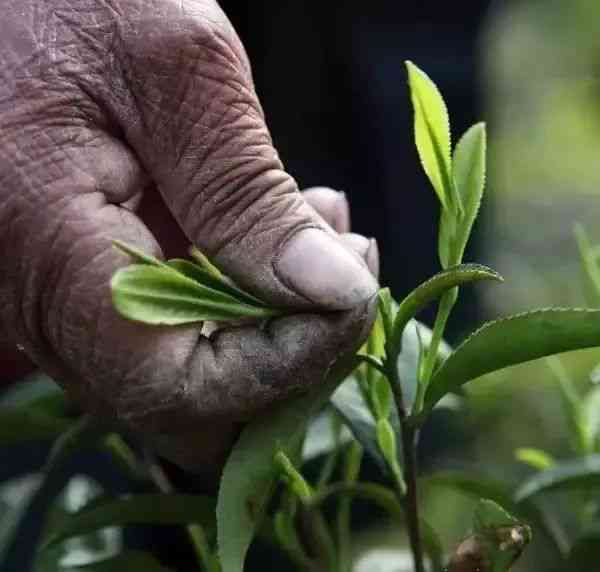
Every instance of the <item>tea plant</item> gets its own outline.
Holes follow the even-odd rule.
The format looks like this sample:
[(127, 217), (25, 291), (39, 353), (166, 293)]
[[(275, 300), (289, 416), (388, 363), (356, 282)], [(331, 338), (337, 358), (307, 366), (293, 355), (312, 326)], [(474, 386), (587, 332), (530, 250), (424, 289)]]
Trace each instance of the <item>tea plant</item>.
[[(148, 553), (116, 550), (109, 558), (73, 568), (60, 563), (66, 541), (106, 528), (150, 523), (185, 526), (197, 556), (198, 569), (208, 572), (242, 572), (248, 547), (257, 534), (269, 538), (298, 570), (351, 571), (351, 515), (353, 498), (366, 499), (387, 512), (408, 535), (415, 571), (501, 572), (510, 570), (530, 540), (532, 528), (557, 545), (556, 531), (533, 497), (545, 491), (598, 478), (600, 462), (596, 457), (600, 414), (596, 389), (585, 404), (565, 381), (562, 385), (566, 407), (583, 460), (560, 464), (540, 450), (521, 450), (518, 457), (541, 470), (515, 491), (506, 483), (455, 472), (419, 477), (417, 461), (418, 434), (436, 407), (453, 406), (465, 384), (502, 368), (562, 352), (600, 345), (600, 310), (556, 308), (534, 310), (486, 323), (453, 350), (444, 342), (444, 332), (462, 287), (476, 281), (503, 281), (497, 272), (480, 264), (463, 264), (465, 248), (478, 213), (485, 186), (486, 132), (484, 123), (471, 127), (452, 148), (448, 112), (438, 89), (425, 73), (408, 61), (407, 68), (414, 115), (415, 140), (422, 166), (440, 202), (438, 254), (442, 270), (397, 303), (387, 288), (380, 291), (378, 315), (369, 339), (356, 355), (338, 363), (321, 386), (307, 394), (273, 408), (271, 413), (245, 426), (224, 467), (217, 499), (176, 492), (156, 459), (148, 453), (142, 454), (112, 430), (96, 426), (90, 419), (69, 417), (62, 394), (49, 390), (19, 399), (0, 411), (0, 440), (2, 444), (57, 438), (32, 499), (45, 495), (65, 458), (80, 448), (93, 446), (108, 452), (132, 478), (152, 482), (156, 493), (98, 497), (72, 513), (55, 508), (38, 551), (36, 570), (159, 570), (162, 566)], [(208, 321), (225, 322), (241, 318), (263, 320), (282, 313), (237, 287), (197, 250), (192, 251), (193, 260), (160, 261), (121, 243), (116, 243), (135, 263), (115, 273), (112, 283), (114, 305), (123, 316), (149, 324), (175, 325)], [(420, 488), (433, 484), (448, 486), (481, 499), (473, 516), (472, 533), (453, 551), (443, 547), (432, 523), (421, 517)], [(587, 276), (600, 300), (600, 272), (595, 251), (590, 250), (579, 233)], [(359, 479), (365, 456), (380, 468), (385, 485)], [(415, 319), (420, 311), (434, 302), (439, 303), (432, 331)], [(320, 474), (309, 478), (306, 466), (317, 457), (321, 459)], [(11, 539), (24, 507), (18, 508), (4, 536)], [(583, 512), (596, 514), (591, 497)], [(559, 557), (569, 558), (568, 552), (559, 546)]]

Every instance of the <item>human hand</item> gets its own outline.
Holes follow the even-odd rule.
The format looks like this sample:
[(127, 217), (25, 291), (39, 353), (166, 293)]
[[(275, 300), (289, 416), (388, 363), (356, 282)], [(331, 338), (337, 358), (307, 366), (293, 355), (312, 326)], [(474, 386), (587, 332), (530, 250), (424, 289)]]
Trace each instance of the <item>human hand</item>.
[[(349, 234), (348, 209), (344, 197), (324, 188), (301, 195), (275, 153), (253, 86), (249, 64), (238, 37), (213, 0), (3, 0), (0, 27), (0, 294), (0, 327), (87, 409), (145, 436), (165, 455), (193, 471), (221, 461), (239, 426), (275, 402), (320, 383), (329, 367), (341, 355), (354, 351), (370, 330), (377, 284), (363, 260), (367, 258), (376, 274), (376, 246), (363, 237)], [(113, 272), (130, 261), (110, 245), (117, 238), (160, 257), (162, 241), (155, 238), (140, 207), (141, 200), (158, 189), (165, 204), (161, 235), (184, 234), (237, 283), (272, 304), (294, 309), (297, 314), (271, 321), (266, 327), (247, 326), (222, 329), (205, 338), (198, 327), (148, 327), (122, 319), (112, 308), (109, 283)]]

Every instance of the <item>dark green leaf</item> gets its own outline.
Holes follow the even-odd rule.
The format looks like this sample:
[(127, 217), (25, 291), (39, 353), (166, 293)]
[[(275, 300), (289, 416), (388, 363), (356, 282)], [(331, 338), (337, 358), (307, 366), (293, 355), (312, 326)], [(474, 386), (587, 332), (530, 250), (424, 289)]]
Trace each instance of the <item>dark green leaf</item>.
[(424, 169), (444, 209), (453, 204), (453, 195), (451, 175), (451, 150), (449, 117), (444, 100), (433, 81), (421, 70), (411, 62), (407, 60), (408, 77), (414, 112), (415, 143)]
[(536, 473), (522, 484), (515, 493), (515, 501), (521, 503), (536, 495), (550, 491), (570, 489), (581, 489), (590, 490), (600, 487), (600, 455), (598, 454), (559, 463), (547, 470)]
[(169, 494), (139, 494), (117, 498), (105, 498), (89, 504), (79, 511), (71, 515), (55, 529), (50, 531), (49, 535), (44, 544), (44, 548), (48, 548), (71, 537), (80, 536), (105, 527), (148, 524), (155, 525), (179, 525), (195, 523), (199, 523), (208, 528), (214, 528), (215, 512), (215, 500), (199, 495)]
[(600, 345), (600, 310), (564, 309), (559, 308), (536, 310), (487, 323), (462, 343), (434, 374), (426, 393), (424, 410), (421, 420), (445, 394), (457, 389), (465, 383), (490, 372), (553, 354)]
[(357, 361), (353, 358), (336, 366), (321, 387), (307, 395), (274, 407), (272, 411), (246, 426), (228, 459), (222, 475), (218, 501), (217, 512), (219, 555), (223, 572), (242, 572), (246, 552), (260, 524), (278, 477), (278, 470), (274, 462), (274, 455), (281, 450), (293, 459), (298, 455), (309, 420), (327, 401), (340, 382), (347, 377), (357, 367)]
[(232, 296), (204, 286), (173, 270), (138, 264), (118, 270), (112, 278), (111, 283), (114, 305), (121, 314), (127, 318), (150, 324), (176, 325), (206, 321), (223, 321), (247, 317), (263, 318), (275, 315), (277, 311), (264, 307), (252, 306), (241, 302)]

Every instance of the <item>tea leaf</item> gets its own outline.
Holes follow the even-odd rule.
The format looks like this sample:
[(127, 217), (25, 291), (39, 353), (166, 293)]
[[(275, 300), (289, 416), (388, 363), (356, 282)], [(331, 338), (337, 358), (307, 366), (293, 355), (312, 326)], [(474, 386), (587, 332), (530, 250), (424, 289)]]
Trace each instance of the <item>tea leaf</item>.
[(421, 70), (411, 62), (407, 60), (408, 77), (414, 111), (414, 125), (416, 146), (424, 169), (445, 210), (454, 205), (455, 197), (452, 185), (450, 127), (448, 113), (444, 100), (433, 81)]
[(243, 303), (230, 294), (207, 287), (169, 268), (161, 268), (137, 264), (118, 270), (114, 275), (111, 281), (113, 300), (115, 307), (124, 317), (149, 324), (178, 325), (206, 321), (223, 321), (247, 317), (263, 318), (277, 315), (277, 310)]
[(211, 530), (215, 525), (215, 500), (205, 496), (178, 494), (139, 494), (117, 498), (105, 498), (90, 503), (80, 510), (70, 515), (50, 532), (43, 544), (44, 550), (75, 536), (80, 536), (106, 527), (134, 525), (180, 525), (194, 523), (199, 523)]
[(144, 264), (164, 268), (166, 267), (165, 262), (145, 253), (139, 249), (120, 240), (114, 239), (112, 242), (115, 247), (132, 258), (138, 264)]
[(575, 236), (579, 252), (584, 281), (583, 283), (586, 300), (590, 306), (597, 306), (600, 302), (600, 269), (598, 262), (597, 254), (595, 253), (585, 229), (581, 224), (576, 224), (574, 230)]
[(397, 312), (393, 330), (393, 338), (390, 344), (392, 348), (392, 355), (398, 355), (400, 348), (401, 337), (408, 322), (423, 309), (438, 298), (448, 290), (466, 283), (483, 280), (490, 280), (503, 281), (502, 277), (495, 271), (485, 266), (476, 264), (463, 264), (440, 272), (416, 288), (401, 302)]
[[(331, 404), (340, 415), (346, 425), (368, 454), (376, 463), (384, 474), (388, 472), (388, 465), (378, 445), (376, 422), (355, 377), (351, 376), (333, 394), (331, 398)], [(400, 425), (396, 410), (392, 407), (390, 413), (390, 422), (395, 433), (399, 435)]]
[[(456, 188), (461, 200), (463, 211), (456, 226), (456, 234), (452, 249), (453, 250), (450, 264), (457, 264), (461, 262), (475, 220), (479, 210), (485, 186), (486, 170), (486, 133), (485, 124), (479, 123), (470, 128), (463, 136), (456, 146), (453, 159), (453, 172)], [(442, 217), (442, 225), (448, 224), (447, 217)], [(445, 234), (440, 228), (440, 238)]]
[(530, 466), (539, 471), (548, 469), (554, 466), (556, 462), (552, 456), (542, 450), (534, 448), (520, 448), (515, 451), (515, 456), (517, 460)]
[(309, 394), (274, 407), (268, 416), (262, 416), (247, 425), (227, 460), (222, 476), (217, 505), (217, 519), (219, 554), (223, 572), (242, 572), (247, 550), (262, 519), (278, 478), (279, 471), (273, 460), (276, 453), (281, 450), (294, 460), (299, 453), (306, 428), (311, 418), (327, 401), (339, 383), (355, 369), (358, 363), (355, 358), (349, 358), (338, 364), (330, 373), (326, 382)]
[(535, 474), (524, 482), (518, 489), (514, 495), (516, 502), (521, 503), (538, 494), (556, 490), (575, 489), (583, 489), (588, 490), (600, 487), (600, 455), (596, 454), (560, 463), (549, 469)]
[(481, 499), (475, 510), (473, 523), (475, 532), (484, 532), (488, 529), (493, 529), (499, 527), (512, 526), (520, 522), (510, 514), (501, 506), (496, 502), (489, 499)]
[(223, 276), (217, 277), (211, 272), (187, 260), (181, 259), (171, 259), (166, 263), (170, 268), (202, 285), (229, 295), (243, 303), (259, 306), (265, 306), (264, 302), (239, 288)]
[(426, 391), (424, 411), (419, 416), (420, 421), (446, 393), (453, 391), (469, 381), (491, 372), (546, 356), (568, 351), (592, 347), (600, 345), (600, 310), (555, 308), (537, 310), (512, 316), (487, 323), (473, 334), (457, 348), (435, 373)]

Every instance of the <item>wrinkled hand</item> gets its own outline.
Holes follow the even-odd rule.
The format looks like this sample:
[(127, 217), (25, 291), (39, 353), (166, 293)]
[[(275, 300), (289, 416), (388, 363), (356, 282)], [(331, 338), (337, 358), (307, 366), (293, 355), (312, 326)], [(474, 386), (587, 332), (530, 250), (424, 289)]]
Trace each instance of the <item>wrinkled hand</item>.
[[(239, 425), (281, 399), (320, 383), (329, 367), (340, 355), (355, 350), (370, 328), (377, 285), (363, 258), (376, 274), (377, 256), (375, 243), (349, 232), (348, 209), (344, 196), (323, 188), (300, 194), (274, 150), (254, 88), (246, 55), (229, 22), (213, 0), (0, 0), (0, 327), (89, 410), (149, 438), (162, 452), (182, 465), (196, 470), (223, 457)], [(142, 198), (158, 189), (165, 205), (162, 224), (172, 236), (182, 232), (242, 286), (273, 304), (296, 309), (296, 315), (275, 320), (263, 328), (248, 326), (224, 329), (204, 338), (197, 327), (159, 328), (128, 322), (116, 314), (111, 304), (109, 282), (114, 271), (130, 261), (110, 245), (115, 237), (161, 257), (161, 249), (139, 207)]]

